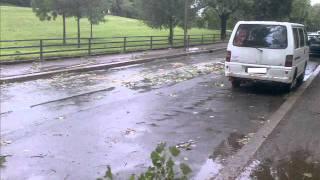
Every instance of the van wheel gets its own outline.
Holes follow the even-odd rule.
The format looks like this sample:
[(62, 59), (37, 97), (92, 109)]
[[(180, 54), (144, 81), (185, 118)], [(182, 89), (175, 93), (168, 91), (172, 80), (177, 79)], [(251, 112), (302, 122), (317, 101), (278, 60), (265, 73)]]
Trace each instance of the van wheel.
[(236, 79), (233, 79), (231, 82), (233, 88), (239, 88), (241, 84), (241, 81)]
[(284, 88), (286, 92), (290, 92), (292, 90), (296, 87), (298, 82), (298, 78), (296, 77), (297, 75), (297, 70), (295, 70), (294, 78), (293, 79), (292, 83), (288, 84), (286, 84), (285, 83)]
[(306, 62), (303, 73), (298, 77), (297, 82), (298, 86), (300, 86), (303, 82), (305, 75), (307, 64)]

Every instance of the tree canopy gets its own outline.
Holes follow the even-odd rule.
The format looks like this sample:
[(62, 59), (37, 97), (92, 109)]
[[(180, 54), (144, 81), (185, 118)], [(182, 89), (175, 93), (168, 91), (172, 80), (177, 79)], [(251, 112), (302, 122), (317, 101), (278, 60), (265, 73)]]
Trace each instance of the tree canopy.
[(17, 6), (30, 7), (31, 5), (31, 0), (0, 0), (1, 3), (7, 3), (12, 4)]
[(225, 39), (226, 38), (226, 34), (227, 24), (229, 18), (231, 14), (235, 13), (239, 6), (242, 1), (240, 0), (204, 0), (205, 5), (210, 7), (215, 10), (217, 15), (219, 16), (220, 22), (221, 35), (221, 39)]
[(189, 1), (181, 0), (138, 0), (137, 5), (139, 9), (139, 16), (144, 22), (144, 23), (153, 28), (164, 29), (169, 29), (170, 33), (169, 34), (169, 43), (172, 44), (173, 42), (173, 31), (176, 26), (183, 26), (184, 18), (185, 1), (190, 4), (188, 10), (188, 24), (194, 18), (197, 11), (197, 7), (194, 0), (187, 0)]
[(293, 0), (254, 0), (254, 9), (255, 19), (258, 20), (265, 20), (280, 21), (287, 20), (291, 13), (292, 9), (292, 4)]

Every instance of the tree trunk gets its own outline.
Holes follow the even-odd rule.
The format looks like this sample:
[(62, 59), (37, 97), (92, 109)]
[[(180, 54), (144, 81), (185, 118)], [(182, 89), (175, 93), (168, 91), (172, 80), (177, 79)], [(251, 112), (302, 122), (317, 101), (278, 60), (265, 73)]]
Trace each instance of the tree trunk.
[(92, 40), (93, 36), (93, 25), (90, 21), (90, 37)]
[(78, 42), (78, 48), (80, 48), (80, 18), (78, 15), (77, 20), (77, 26), (78, 32), (77, 36)]
[(228, 15), (224, 14), (222, 15), (220, 15), (221, 29), (221, 31), (220, 36), (221, 40), (225, 40), (226, 38), (226, 33), (227, 25)]
[(184, 47), (185, 51), (186, 51), (188, 47), (187, 47), (189, 43), (187, 41), (189, 40), (187, 39), (188, 33), (188, 7), (189, 5), (188, 0), (185, 0), (185, 4), (184, 15)]
[(64, 12), (63, 12), (62, 16), (63, 20), (63, 43), (65, 46), (66, 42), (66, 16)]
[(169, 31), (169, 40), (168, 38), (169, 42), (169, 44), (172, 48), (173, 44), (173, 40), (174, 32), (174, 27), (173, 22), (174, 21), (170, 20)]

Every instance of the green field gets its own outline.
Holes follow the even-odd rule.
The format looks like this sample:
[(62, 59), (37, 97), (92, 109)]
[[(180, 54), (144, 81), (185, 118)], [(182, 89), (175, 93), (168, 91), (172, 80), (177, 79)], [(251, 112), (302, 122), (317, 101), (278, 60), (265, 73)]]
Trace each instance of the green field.
[[(54, 38), (61, 38), (62, 32), (62, 18), (58, 17), (55, 21), (39, 21), (33, 12), (31, 8), (0, 6), (1, 16), (0, 20), (1, 24), (1, 40), (24, 39)], [(168, 31), (164, 30), (152, 29), (148, 27), (142, 22), (138, 20), (120, 17), (112, 16), (106, 16), (106, 22), (96, 26), (94, 26), (94, 36), (97, 37), (128, 36), (137, 35), (167, 35)], [(77, 25), (75, 19), (71, 17), (67, 19), (67, 37), (76, 37), (77, 33)], [(88, 37), (90, 34), (90, 27), (89, 23), (87, 19), (81, 19), (81, 33), (82, 37)], [(192, 34), (213, 33), (213, 30), (199, 29), (194, 28), (189, 32)], [(183, 32), (181, 28), (176, 28), (175, 31), (176, 34), (182, 34)]]
[[(53, 21), (41, 21), (36, 17), (31, 8), (8, 6), (0, 6), (0, 10), (1, 16), (0, 15), (1, 28), (0, 30), (1, 40), (16, 40), (35, 39), (58, 38), (62, 38), (62, 18), (60, 17)], [(94, 26), (94, 37), (103, 37), (126, 36), (168, 36), (168, 30), (151, 29), (139, 20), (108, 15), (105, 22), (98, 25)], [(71, 17), (67, 19), (67, 38), (75, 38), (77, 34), (77, 26), (75, 18)], [(90, 26), (87, 19), (81, 19), (81, 38), (87, 38), (90, 34)], [(38, 51), (39, 48), (27, 49), (2, 50), (0, 54), (10, 54), (34, 52)], [(211, 30), (194, 28), (189, 31), (191, 35), (200, 34), (213, 34), (218, 32)], [(1, 47), (16, 46), (23, 46), (38, 45), (40, 42), (31, 42), (34, 44), (10, 43), (12, 44), (5, 43), (1, 43)], [(180, 28), (175, 28), (175, 35), (182, 35), (184, 31)], [(19, 56), (15, 56), (14, 59), (22, 59), (25, 57)], [(4, 60), (11, 59), (8, 57), (1, 57), (1, 60), (6, 59)], [(77, 54), (80, 52), (71, 52), (67, 54)], [(61, 43), (61, 41), (57, 42), (51, 42), (55, 44)], [(76, 42), (68, 42), (72, 44)], [(27, 57), (33, 57), (32, 55)]]

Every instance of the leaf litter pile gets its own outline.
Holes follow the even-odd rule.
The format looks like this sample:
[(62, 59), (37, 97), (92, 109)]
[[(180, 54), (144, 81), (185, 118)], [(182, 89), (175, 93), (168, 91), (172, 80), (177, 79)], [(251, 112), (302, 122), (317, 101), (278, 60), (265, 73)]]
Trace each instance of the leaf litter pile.
[(152, 71), (141, 73), (140, 77), (135, 77), (134, 80), (130, 80), (123, 83), (128, 88), (136, 90), (141, 89), (145, 89), (149, 87), (158, 88), (163, 85), (172, 85), (184, 81), (197, 77), (202, 75), (213, 74), (219, 75), (224, 73), (224, 62), (215, 62), (213, 63), (201, 63), (197, 64), (189, 65), (182, 63), (171, 63), (172, 68), (168, 69), (157, 69), (156, 71)]

